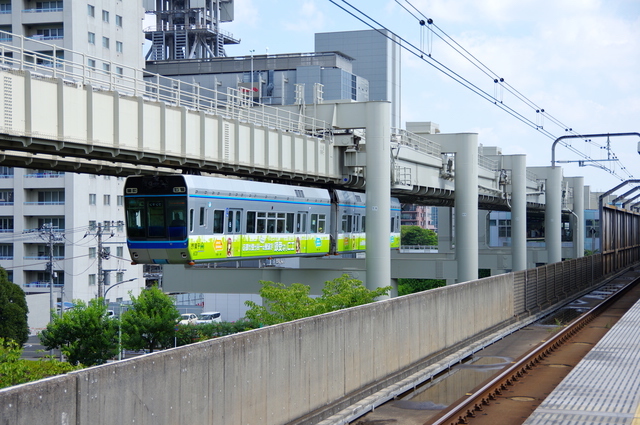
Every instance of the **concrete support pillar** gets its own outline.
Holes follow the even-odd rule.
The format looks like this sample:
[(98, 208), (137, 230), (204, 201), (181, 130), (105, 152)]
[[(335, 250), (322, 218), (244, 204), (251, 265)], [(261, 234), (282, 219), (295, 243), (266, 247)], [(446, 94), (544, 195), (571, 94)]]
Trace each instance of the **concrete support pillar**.
[(526, 155), (511, 155), (512, 194), (511, 203), (511, 226), (512, 248), (512, 271), (519, 271), (527, 269), (527, 248), (526, 233), (527, 223), (526, 208), (527, 204), (526, 195)]
[(385, 102), (367, 102), (366, 107), (366, 154), (367, 158), (366, 173), (366, 197), (367, 201), (366, 220), (366, 231), (367, 245), (366, 252), (367, 288), (371, 290), (391, 284), (391, 275), (389, 237), (391, 216), (390, 211), (391, 204), (390, 199), (391, 182), (390, 167), (390, 104)]
[[(478, 231), (478, 149), (477, 134), (456, 134), (455, 181), (455, 243), (456, 257), (458, 261), (458, 283), (478, 279), (478, 259), (479, 251), (477, 239)], [(443, 150), (448, 149), (444, 145)]]
[(568, 179), (570, 184), (573, 189), (573, 205), (572, 209), (575, 221), (575, 225), (573, 229), (574, 258), (580, 258), (584, 256), (585, 246), (585, 219), (584, 212), (585, 208), (584, 189), (584, 177), (580, 176), (581, 177), (573, 177)]
[(562, 205), (562, 168), (558, 167), (550, 167), (548, 173), (546, 184), (545, 226), (545, 243), (548, 253), (548, 263), (550, 264), (562, 261), (561, 223)]

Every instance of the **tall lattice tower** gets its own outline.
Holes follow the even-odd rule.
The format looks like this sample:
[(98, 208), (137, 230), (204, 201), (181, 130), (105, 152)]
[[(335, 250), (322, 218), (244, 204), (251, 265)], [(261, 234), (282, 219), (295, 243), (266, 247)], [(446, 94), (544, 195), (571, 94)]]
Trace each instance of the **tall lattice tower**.
[(226, 56), (224, 48), (225, 44), (239, 44), (238, 40), (231, 35), (220, 30), (220, 23), (233, 21), (234, 17), (234, 0), (144, 0), (145, 13), (154, 14), (156, 18), (156, 25), (145, 29), (145, 37), (153, 43), (146, 57), (148, 61), (196, 59), (205, 59)]

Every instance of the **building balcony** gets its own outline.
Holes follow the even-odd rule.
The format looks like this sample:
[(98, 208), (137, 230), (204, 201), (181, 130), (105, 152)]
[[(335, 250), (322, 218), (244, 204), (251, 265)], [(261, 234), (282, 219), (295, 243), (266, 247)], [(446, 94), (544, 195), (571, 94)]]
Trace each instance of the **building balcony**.
[(22, 10), (22, 25), (29, 25), (48, 24), (54, 22), (59, 23), (63, 22), (63, 8), (43, 8), (39, 9), (28, 9)]
[(65, 205), (63, 201), (62, 203), (56, 202), (48, 203), (44, 202), (24, 202), (23, 214), (29, 216), (64, 216), (65, 212)]
[[(50, 283), (47, 281), (34, 281), (27, 283), (23, 283), (22, 288), (25, 293), (46, 293), (50, 292)], [(64, 288), (64, 284), (60, 283), (54, 283), (52, 288), (57, 289)]]

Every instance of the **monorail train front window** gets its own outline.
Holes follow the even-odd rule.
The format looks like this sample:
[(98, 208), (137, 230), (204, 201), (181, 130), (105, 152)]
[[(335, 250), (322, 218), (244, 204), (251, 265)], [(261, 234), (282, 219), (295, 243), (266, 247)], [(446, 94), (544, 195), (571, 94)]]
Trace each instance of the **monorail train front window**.
[(138, 239), (146, 237), (144, 229), (146, 225), (144, 218), (144, 199), (136, 198), (129, 198), (126, 202), (126, 221), (128, 238)]
[(168, 238), (172, 240), (182, 240), (186, 238), (186, 201), (182, 199), (154, 197), (149, 199), (141, 198), (128, 198), (126, 204), (127, 234), (130, 239), (161, 238)]

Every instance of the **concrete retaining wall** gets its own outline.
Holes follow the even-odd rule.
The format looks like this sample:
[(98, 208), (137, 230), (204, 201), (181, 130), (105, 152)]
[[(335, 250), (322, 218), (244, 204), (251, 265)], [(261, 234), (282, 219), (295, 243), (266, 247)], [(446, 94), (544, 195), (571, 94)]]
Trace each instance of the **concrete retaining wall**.
[(513, 275), (505, 274), (499, 276), (438, 289), (221, 338), (79, 371), (63, 376), (0, 390), (0, 425), (58, 424), (109, 425), (123, 423), (158, 425), (195, 424), (284, 424), (401, 370), (427, 356), (461, 341), (513, 317)]

